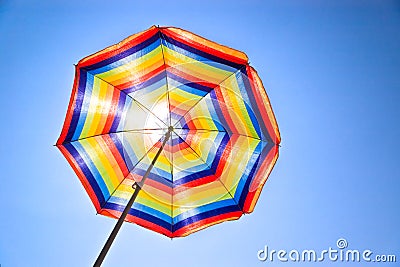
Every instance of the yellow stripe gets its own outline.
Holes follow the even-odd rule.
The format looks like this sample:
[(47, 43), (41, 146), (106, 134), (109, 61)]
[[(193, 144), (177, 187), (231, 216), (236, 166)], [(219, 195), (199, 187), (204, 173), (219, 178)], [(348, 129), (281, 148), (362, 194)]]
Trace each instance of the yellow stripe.
[(102, 142), (102, 138), (88, 138), (80, 141), (84, 147), (89, 149), (87, 151), (91, 159), (101, 175), (110, 193), (118, 186), (119, 182), (115, 171), (113, 167), (110, 162), (113, 158), (110, 152), (105, 145), (102, 148), (98, 142)]
[(240, 90), (238, 89), (238, 85), (236, 79), (228, 79), (231, 81), (225, 81), (223, 86), (221, 86), (221, 90), (223, 95), (225, 99), (224, 103), (227, 103), (229, 108), (228, 111), (235, 125), (238, 129), (239, 133), (247, 135), (254, 137), (259, 138), (259, 137), (250, 118), (248, 113), (243, 99), (240, 95)]
[[(147, 206), (163, 213), (169, 216), (171, 216), (171, 203), (172, 197), (171, 195), (157, 189), (151, 189), (151, 187), (147, 185), (145, 185), (143, 189), (140, 192), (136, 201), (141, 204)], [(151, 191), (153, 190), (154, 192)]]
[(96, 87), (96, 91), (98, 91), (98, 97), (96, 105), (94, 108), (93, 120), (92, 121), (91, 126), (88, 131), (88, 136), (92, 136), (97, 134), (96, 130), (98, 127), (101, 117), (106, 115), (102, 113), (102, 108), (108, 104), (109, 106), (110, 102), (108, 98), (108, 101), (106, 97), (107, 96), (106, 91), (107, 93), (107, 84), (103, 82), (99, 82), (98, 90)]
[[(171, 201), (172, 197), (171, 195), (157, 189), (151, 187), (145, 184), (141, 191), (139, 193), (135, 201), (136, 202), (154, 209), (163, 213), (169, 216), (171, 215)], [(125, 182), (121, 184), (113, 195), (114, 196), (128, 201), (132, 195), (133, 191), (130, 183)]]
[(171, 102), (172, 105), (176, 106), (181, 109), (190, 109), (194, 104), (198, 102), (201, 97), (202, 99), (202, 97), (184, 90), (178, 88), (171, 90), (171, 88), (168, 89), (170, 89), (169, 94), (169, 98)]
[(107, 84), (106, 89), (106, 94), (104, 99), (108, 101), (103, 101), (101, 112), (102, 115), (98, 124), (97, 128), (95, 132), (98, 133), (102, 133), (105, 125), (107, 121), (108, 114), (112, 111), (110, 109), (111, 107), (111, 102), (113, 94), (115, 89), (110, 85)]
[(214, 202), (230, 198), (230, 196), (226, 190), (218, 180), (214, 182), (196, 187), (190, 188), (173, 196), (173, 215), (174, 217), (190, 209)]

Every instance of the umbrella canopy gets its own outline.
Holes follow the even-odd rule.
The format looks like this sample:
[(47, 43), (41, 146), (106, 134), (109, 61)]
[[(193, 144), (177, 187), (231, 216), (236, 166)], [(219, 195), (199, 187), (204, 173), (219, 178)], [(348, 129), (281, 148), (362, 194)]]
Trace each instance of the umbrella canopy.
[[(249, 64), (247, 56), (242, 52), (218, 44), (179, 28), (153, 26), (118, 43), (83, 59), (77, 64), (73, 89), (63, 129), (56, 145), (67, 159), (79, 178), (99, 214), (119, 218), (133, 193), (136, 185), (142, 187), (127, 214), (126, 220), (170, 237), (185, 236), (201, 229), (224, 221), (238, 219), (242, 214), (252, 212), (263, 186), (277, 159), (280, 140), (279, 130), (267, 95), (260, 79), (256, 72)], [(147, 178), (143, 179), (148, 170)]]

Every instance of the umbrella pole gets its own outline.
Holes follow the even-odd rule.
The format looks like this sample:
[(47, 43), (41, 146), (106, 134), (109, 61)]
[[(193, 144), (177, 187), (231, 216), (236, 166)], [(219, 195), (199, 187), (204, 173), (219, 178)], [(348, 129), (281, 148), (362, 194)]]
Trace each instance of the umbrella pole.
[(93, 266), (96, 267), (100, 267), (106, 255), (112, 244), (122, 225), (137, 196), (143, 185), (145, 180), (149, 174), (157, 160), (170, 136), (173, 129), (170, 125), (166, 134), (165, 138), (162, 144), (147, 170), (142, 179), (139, 183), (134, 183), (135, 190), (128, 203), (124, 209), (122, 213), (110, 235), (107, 240), (96, 261)]

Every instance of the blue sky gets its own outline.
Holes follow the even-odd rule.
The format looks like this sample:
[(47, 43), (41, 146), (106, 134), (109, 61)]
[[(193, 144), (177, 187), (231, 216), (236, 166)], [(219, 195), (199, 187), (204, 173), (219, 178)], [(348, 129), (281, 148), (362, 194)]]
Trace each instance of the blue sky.
[[(199, 1), (51, 1), (33, 2), (1, 0), (0, 5), (1, 140), (0, 153), (1, 175), (0, 198), (2, 210), (0, 224), (0, 266), (91, 266), (115, 223), (113, 219), (95, 215), (95, 210), (79, 181), (59, 151), (53, 146), (61, 130), (73, 82), (74, 64), (80, 59), (154, 24), (180, 27), (210, 39), (246, 52), (263, 81), (272, 103), (282, 135), (280, 157), (264, 189), (254, 212), (237, 221), (220, 224), (184, 238), (172, 240), (132, 224), (124, 224), (103, 266), (242, 266), (315, 266), (311, 263), (259, 262), (256, 252), (266, 245), (271, 249), (321, 250), (336, 246), (336, 239), (343, 237), (348, 241), (350, 249), (369, 249), (378, 254), (395, 254), (400, 262), (400, 214), (399, 127), (400, 107), (400, 5), (398, 1)], [(344, 266), (348, 263), (326, 261), (319, 266)], [(378, 266), (395, 266), (388, 262)], [(364, 266), (375, 266), (372, 262)]]

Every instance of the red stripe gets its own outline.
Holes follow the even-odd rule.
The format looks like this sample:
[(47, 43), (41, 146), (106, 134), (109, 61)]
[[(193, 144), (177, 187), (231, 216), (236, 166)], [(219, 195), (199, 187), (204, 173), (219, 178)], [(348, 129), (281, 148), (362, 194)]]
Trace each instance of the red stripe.
[(213, 175), (209, 175), (189, 182), (178, 186), (173, 188), (173, 195), (175, 195), (192, 188), (195, 187), (213, 182), (217, 180), (218, 178), (217, 176)]
[(129, 171), (126, 165), (124, 160), (120, 154), (120, 153), (114, 142), (111, 137), (107, 134), (108, 135), (101, 135), (101, 137), (104, 141), (111, 152), (119, 167), (124, 177), (126, 177), (129, 173)]
[(68, 151), (69, 150), (65, 149), (62, 145), (59, 145), (58, 148), (67, 160), (71, 166), (81, 182), (90, 198), (95, 207), (97, 212), (101, 211), (100, 203), (99, 203), (95, 193), (90, 185), (90, 184), (81, 170), (79, 166), (79, 165)]
[[(248, 62), (245, 60), (241, 59), (229, 54), (224, 53), (215, 49), (208, 47), (203, 44), (198, 43), (192, 40), (186, 38), (182, 38), (181, 36), (176, 33), (175, 33), (167, 28), (161, 28), (161, 33), (171, 38), (196, 49), (204, 52), (235, 63), (240, 64), (245, 64)], [(205, 38), (198, 36), (201, 38), (205, 39)], [(209, 41), (213, 43), (215, 42)], [(196, 34), (191, 33), (194, 35)]]
[[(171, 187), (156, 181), (149, 178), (145, 180), (145, 186), (149, 186), (156, 189), (164, 192), (171, 195), (172, 193), (172, 189)], [(146, 192), (146, 188), (144, 186), (143, 191)]]
[[(221, 105), (219, 104), (220, 107), (223, 114), (224, 118), (228, 124), (229, 127), (232, 133), (239, 133), (235, 125), (230, 116), (228, 108), (223, 104)], [(225, 100), (221, 89), (220, 86), (216, 86), (218, 87), (215, 87), (214, 91), (217, 97), (218, 102), (220, 103), (229, 103), (229, 101), (227, 102)]]
[[(185, 123), (189, 129), (196, 129), (196, 127), (190, 115), (188, 114), (190, 113), (187, 113), (184, 118)], [(187, 121), (186, 116), (188, 116), (189, 117)]]

